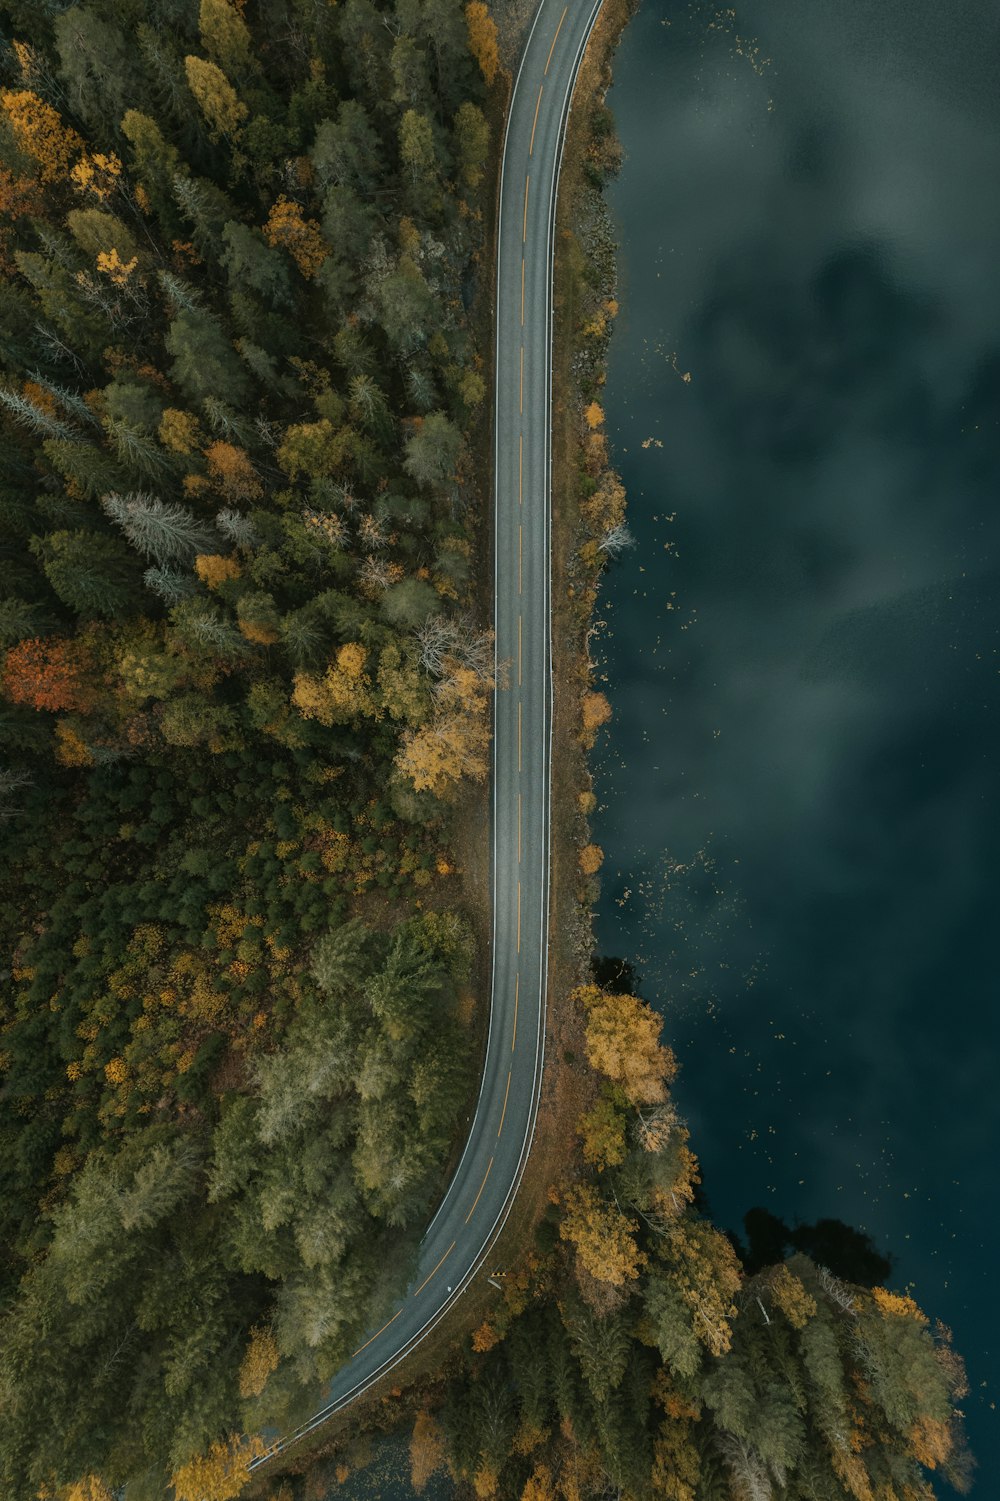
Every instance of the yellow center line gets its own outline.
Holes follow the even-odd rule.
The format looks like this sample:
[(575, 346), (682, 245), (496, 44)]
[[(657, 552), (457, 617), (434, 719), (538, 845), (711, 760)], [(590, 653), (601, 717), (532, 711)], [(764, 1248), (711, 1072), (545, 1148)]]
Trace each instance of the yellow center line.
[(519, 397), (519, 411), (523, 414), (523, 388), (524, 366), (524, 348), (522, 344), (520, 351), (520, 374)]
[(519, 505), (523, 503), (523, 433), (519, 435)]
[(511, 1077), (511, 1072), (509, 1071), (500, 1125), (497, 1134), (498, 1138), (502, 1132), (508, 1100)]
[(484, 1188), (492, 1167), (493, 1161), (493, 1157), (491, 1156), (484, 1178), (469, 1213), (466, 1217), (465, 1223), (468, 1223), (477, 1205)]
[(517, 951), (520, 952), (521, 940), (521, 884), (519, 880), (517, 886)]
[(515, 1049), (519, 998), (519, 973), (515, 978), (515, 1000), (512, 1043), (512, 1054)]
[(533, 155), (533, 145), (539, 112), (540, 104), (544, 85), (540, 84), (530, 142), (529, 149), (529, 156)]
[(359, 1349), (355, 1351), (351, 1358), (352, 1359), (361, 1353), (383, 1333), (400, 1315), (402, 1308), (395, 1313), (392, 1318), (363, 1345)]
[(547, 76), (552, 56), (560, 30), (568, 10), (568, 5), (563, 11), (558, 24), (551, 46), (544, 72), (544, 76)]
[(522, 255), (521, 290), (521, 315), (520, 319), (522, 327), (524, 324), (525, 281), (525, 261)]
[(436, 1265), (413, 1294), (414, 1297), (419, 1294), (435, 1274), (456, 1244), (454, 1240)]
[(523, 242), (526, 242), (527, 215), (530, 180), (530, 173), (526, 177), (524, 200), (523, 235)]
[(523, 543), (523, 526), (519, 524), (519, 546), (518, 569), (518, 592), (520, 596), (522, 592), (522, 565)]
[(519, 700), (518, 707), (518, 769), (520, 773), (522, 769), (522, 706)]
[(522, 795), (519, 791), (518, 796), (518, 863), (521, 864), (522, 830)]
[(518, 627), (518, 685), (522, 686), (522, 618), (519, 614)]

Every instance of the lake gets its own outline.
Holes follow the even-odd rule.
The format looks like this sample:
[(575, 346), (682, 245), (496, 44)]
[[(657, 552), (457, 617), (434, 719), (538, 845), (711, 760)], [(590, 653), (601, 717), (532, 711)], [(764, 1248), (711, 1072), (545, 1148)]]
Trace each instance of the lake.
[(891, 1281), (952, 1327), (970, 1372), (969, 1427), (981, 1493), (1000, 1477), (996, 1370), (1000, 1317), (994, 1286), (1000, 1118), (996, 889), (1000, 881), (1000, 276), (1000, 14), (992, 2), (759, 0), (736, 11), (648, 0), (623, 37), (609, 97), (627, 159), (608, 195), (619, 237), (620, 304), (604, 402), (614, 459), (626, 484), (636, 548), (614, 564), (602, 593), (600, 662), (615, 715), (597, 764), (594, 836), (606, 853), (597, 926), (599, 951), (631, 960), (683, 1066), (677, 1095), (690, 1123), (715, 1221), (733, 1229), (755, 1204), (793, 1222), (835, 1216), (866, 1231), (896, 1262)]

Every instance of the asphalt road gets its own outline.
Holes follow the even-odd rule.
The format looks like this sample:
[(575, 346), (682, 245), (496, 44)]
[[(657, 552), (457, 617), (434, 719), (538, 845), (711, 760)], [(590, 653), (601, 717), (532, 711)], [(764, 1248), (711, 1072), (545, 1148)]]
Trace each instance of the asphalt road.
[(492, 1273), (489, 1250), (511, 1212), (533, 1136), (543, 1066), (548, 923), (551, 722), (550, 595), (550, 454), (552, 275), (556, 191), (566, 118), (579, 64), (602, 0), (541, 0), (520, 62), (509, 114), (502, 169), (496, 303), (495, 468), (495, 622), (498, 664), (506, 664), (507, 683), (496, 696), (492, 789), (493, 964), (490, 1029), (481, 1090), (463, 1156), (421, 1244), (417, 1276), (387, 1324), (372, 1332), (329, 1385), (324, 1404), (310, 1420), (278, 1443), (283, 1450), (344, 1407), (406, 1357), (444, 1316), (474, 1277)]

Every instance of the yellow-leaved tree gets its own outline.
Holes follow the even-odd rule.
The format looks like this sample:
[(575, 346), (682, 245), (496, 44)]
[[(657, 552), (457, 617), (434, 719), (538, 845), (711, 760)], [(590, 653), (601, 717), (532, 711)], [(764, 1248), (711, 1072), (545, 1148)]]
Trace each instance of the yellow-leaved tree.
[(84, 142), (76, 132), (63, 124), (59, 112), (30, 90), (2, 90), (0, 94), (0, 101), (18, 148), (37, 163), (38, 174), (44, 183), (67, 178), (73, 158), (83, 152)]
[(265, 1327), (256, 1327), (251, 1330), (250, 1340), (240, 1367), (239, 1378), (240, 1395), (245, 1398), (259, 1396), (263, 1391), (270, 1376), (278, 1366), (280, 1358), (277, 1342), (272, 1331)]
[(426, 725), (405, 731), (395, 765), (411, 780), (417, 791), (427, 790), (437, 795), (445, 793), (464, 776), (476, 781), (484, 780), (488, 770), (488, 749), (490, 741), (488, 684), (473, 669), (461, 666), (438, 684), (435, 691), (432, 717)]
[(294, 678), (293, 702), (304, 718), (314, 718), (328, 726), (366, 717), (378, 718), (379, 710), (372, 693), (371, 679), (365, 670), (368, 650), (359, 643), (349, 642), (339, 648), (335, 659), (321, 679), (299, 671)]
[(580, 1183), (568, 1191), (563, 1202), (563, 1215), (559, 1229), (560, 1237), (573, 1244), (580, 1266), (595, 1279), (619, 1287), (636, 1278), (647, 1259), (636, 1243), (637, 1221), (623, 1214), (616, 1206), (603, 1201), (594, 1186)]
[(261, 1439), (233, 1435), (212, 1445), (206, 1453), (181, 1466), (171, 1477), (175, 1501), (234, 1501), (250, 1478), (250, 1461), (266, 1452), (266, 1447)]
[(215, 63), (189, 54), (184, 60), (185, 72), (189, 88), (211, 129), (211, 133), (215, 139), (237, 135), (248, 114), (247, 106), (243, 104), (225, 74)]
[(648, 1005), (634, 996), (612, 994), (595, 985), (579, 987), (572, 997), (584, 1007), (586, 1014), (585, 1035), (588, 1060), (593, 1068), (619, 1086), (631, 1104), (638, 1106), (664, 1100), (666, 1084), (676, 1073), (676, 1063), (672, 1052), (658, 1042), (663, 1021)]

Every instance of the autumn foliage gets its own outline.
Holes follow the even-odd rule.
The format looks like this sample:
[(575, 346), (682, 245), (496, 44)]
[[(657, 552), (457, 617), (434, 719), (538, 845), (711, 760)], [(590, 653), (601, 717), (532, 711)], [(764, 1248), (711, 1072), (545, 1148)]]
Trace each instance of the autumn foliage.
[(235, 1501), (250, 1478), (249, 1461), (265, 1452), (265, 1444), (258, 1438), (249, 1439), (235, 1436), (212, 1445), (205, 1454), (180, 1467), (171, 1478), (175, 1501)]
[(416, 1416), (409, 1449), (412, 1488), (418, 1493), (422, 1492), (431, 1476), (444, 1464), (446, 1453), (444, 1436), (440, 1423), (429, 1411), (422, 1409)]
[(480, 0), (471, 0), (465, 10), (470, 49), (478, 62), (485, 80), (489, 85), (494, 81), (499, 67), (499, 60), (496, 25), (489, 13), (487, 5)]
[(85, 676), (85, 657), (79, 643), (65, 638), (25, 639), (8, 650), (3, 670), (2, 689), (5, 696), (14, 703), (23, 704), (36, 710), (85, 712), (92, 703), (93, 691)]
[(672, 1053), (659, 1042), (663, 1021), (646, 1003), (631, 995), (612, 994), (595, 985), (588, 985), (575, 990), (573, 998), (584, 1009), (587, 1058), (592, 1067), (621, 1088), (626, 1098), (635, 1105), (658, 1102), (664, 1098), (666, 1084), (673, 1076), (676, 1066)]
[(264, 231), (268, 244), (286, 249), (295, 262), (303, 276), (309, 279), (314, 277), (328, 256), (329, 250), (315, 221), (305, 218), (297, 204), (282, 195), (272, 206)]

